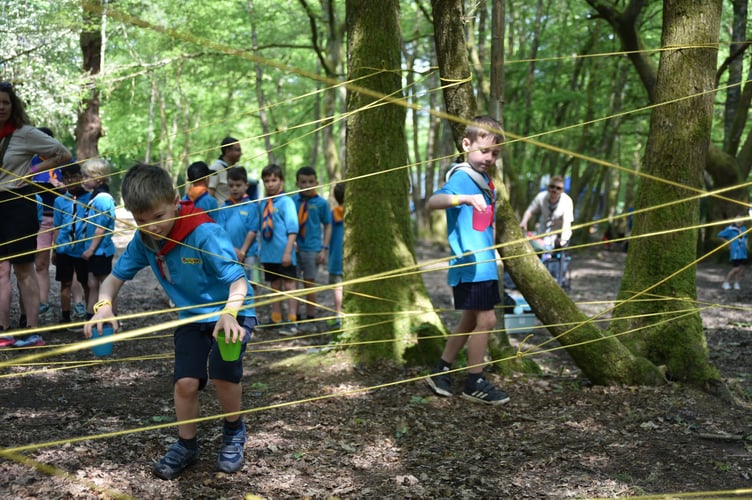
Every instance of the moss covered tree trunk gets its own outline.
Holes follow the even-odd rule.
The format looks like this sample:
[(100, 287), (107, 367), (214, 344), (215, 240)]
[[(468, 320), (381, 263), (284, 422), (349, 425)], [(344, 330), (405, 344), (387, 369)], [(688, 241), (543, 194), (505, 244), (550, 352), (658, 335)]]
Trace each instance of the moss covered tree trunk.
[[(356, 81), (364, 91), (349, 91), (347, 98), (347, 122), (344, 273), (346, 294), (345, 307), (347, 314), (345, 326), (349, 339), (356, 342), (352, 348), (357, 359), (367, 365), (385, 359), (402, 361), (405, 349), (415, 343), (417, 326), (426, 322), (439, 329), (441, 324), (432, 306), (420, 274), (415, 272), (414, 241), (409, 218), (409, 177), (405, 166), (408, 155), (405, 132), (405, 108), (397, 104), (388, 104), (373, 95), (401, 96), (399, 0), (347, 0), (348, 79)], [(403, 268), (409, 268), (414, 272), (404, 273)], [(435, 356), (440, 352), (437, 346)]]
[(508, 202), (508, 195), (503, 185), (499, 190), (499, 202), (496, 217), (498, 239), (503, 242), (499, 250), (507, 269), (539, 319), (546, 325), (549, 332), (565, 348), (575, 363), (592, 382), (599, 385), (618, 384), (661, 384), (664, 379), (659, 370), (645, 358), (633, 355), (617, 338), (608, 336), (585, 315), (557, 284), (523, 236), (519, 223)]
[[(721, 0), (673, 0), (664, 2), (662, 47), (681, 46), (689, 47), (661, 52), (655, 99), (666, 104), (653, 109), (643, 171), (658, 180), (641, 179), (635, 208), (647, 208), (674, 201), (678, 203), (636, 214), (628, 257), (619, 295), (620, 300), (634, 299), (617, 308), (615, 317), (622, 318), (611, 326), (614, 333), (634, 332), (622, 337), (633, 353), (640, 353), (658, 365), (665, 365), (670, 377), (700, 385), (717, 381), (719, 375), (710, 364), (700, 315), (696, 307), (696, 284), (695, 265), (698, 232), (694, 227), (699, 221), (698, 201), (681, 202), (694, 193), (682, 187), (702, 188), (702, 169), (706, 164), (711, 128), (721, 4)], [(675, 233), (676, 228), (687, 228)]]

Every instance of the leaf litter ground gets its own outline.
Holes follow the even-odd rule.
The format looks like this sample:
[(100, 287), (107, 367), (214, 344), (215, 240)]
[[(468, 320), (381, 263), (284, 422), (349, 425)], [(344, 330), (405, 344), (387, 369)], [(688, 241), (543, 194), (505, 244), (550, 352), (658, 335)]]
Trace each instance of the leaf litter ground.
[[(174, 422), (171, 385), (172, 345), (168, 330), (117, 343), (113, 357), (95, 359), (87, 349), (4, 370), (0, 383), (4, 411), (0, 419), (0, 447), (45, 444), (0, 461), (0, 491), (4, 498), (243, 498), (247, 495), (272, 498), (572, 498), (635, 496), (654, 493), (709, 492), (707, 498), (717, 498), (722, 491), (752, 487), (752, 376), (752, 324), (748, 315), (752, 286), (736, 291), (720, 290), (725, 264), (702, 264), (698, 270), (698, 292), (701, 302), (719, 305), (702, 310), (711, 357), (735, 399), (736, 404), (679, 384), (656, 387), (594, 387), (586, 384), (563, 350), (542, 352), (535, 357), (545, 373), (503, 378), (493, 371), (487, 376), (511, 394), (511, 403), (495, 409), (458, 399), (434, 397), (421, 380), (409, 380), (427, 374), (427, 367), (402, 368), (386, 364), (368, 369), (350, 364), (342, 353), (319, 350), (320, 335), (292, 339), (261, 330), (252, 353), (246, 356), (243, 404), (249, 431), (244, 468), (232, 476), (213, 471), (221, 429), (216, 418), (199, 424), (201, 459), (175, 481), (163, 481), (151, 475), (151, 464), (175, 437)], [(625, 256), (619, 251), (575, 255), (571, 297), (592, 315), (616, 296)], [(168, 303), (148, 270), (123, 289), (119, 303), (121, 315), (168, 308)], [(451, 294), (441, 270), (424, 275), (436, 308), (451, 310)], [(81, 340), (79, 333), (63, 331), (46, 334), (49, 345), (35, 352)], [(125, 320), (125, 329), (130, 330), (174, 319), (170, 315)], [(202, 416), (219, 414), (211, 384), (202, 395)], [(418, 256), (426, 260), (443, 257), (444, 251), (422, 244)], [(526, 345), (538, 345), (550, 339), (545, 329), (537, 328)], [(16, 359), (32, 350), (0, 350), (0, 360)], [(456, 312), (442, 313), (450, 326), (457, 318)], [(327, 292), (320, 299), (327, 305), (332, 301)], [(80, 440), (112, 432), (111, 437)]]

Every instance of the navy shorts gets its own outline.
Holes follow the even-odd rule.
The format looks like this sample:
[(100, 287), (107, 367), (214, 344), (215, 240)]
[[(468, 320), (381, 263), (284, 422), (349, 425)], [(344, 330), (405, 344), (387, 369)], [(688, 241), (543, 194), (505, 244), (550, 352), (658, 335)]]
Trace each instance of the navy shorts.
[(732, 267), (738, 267), (743, 266), (747, 264), (747, 259), (733, 259), (735, 260), (731, 260)]
[(55, 259), (56, 275), (56, 281), (63, 283), (68, 283), (73, 281), (74, 271), (78, 282), (79, 282), (85, 287), (87, 286), (88, 276), (88, 262), (79, 257), (73, 257), (67, 254), (60, 253), (56, 253)]
[(92, 255), (87, 262), (88, 272), (92, 274), (97, 277), (106, 276), (110, 274), (112, 270), (112, 266), (113, 256)]
[(12, 191), (0, 191), (0, 210), (2, 210), (2, 218), (0, 218), (0, 258), (16, 264), (33, 263), (37, 249), (37, 235), (39, 231), (39, 224), (36, 200), (31, 188), (25, 187)]
[(453, 288), (453, 293), (455, 309), (460, 310), (475, 310), (484, 311), (493, 309), (495, 306), (501, 303), (501, 298), (497, 280), (489, 280), (480, 282), (460, 283)]
[(297, 279), (297, 267), (293, 265), (291, 266), (283, 266), (279, 263), (263, 263), (263, 267), (265, 272), (264, 280), (271, 282), (283, 279)]
[(247, 343), (250, 339), (257, 322), (256, 317), (252, 316), (248, 317), (238, 316), (238, 321), (246, 331), (240, 356), (238, 360), (231, 362), (222, 361), (216, 342), (212, 336), (215, 323), (191, 323), (179, 326), (174, 334), (175, 355), (173, 383), (182, 378), (194, 378), (199, 380), (199, 390), (206, 386), (208, 378), (227, 381), (233, 383), (239, 383), (243, 374), (243, 367), (242, 362)]

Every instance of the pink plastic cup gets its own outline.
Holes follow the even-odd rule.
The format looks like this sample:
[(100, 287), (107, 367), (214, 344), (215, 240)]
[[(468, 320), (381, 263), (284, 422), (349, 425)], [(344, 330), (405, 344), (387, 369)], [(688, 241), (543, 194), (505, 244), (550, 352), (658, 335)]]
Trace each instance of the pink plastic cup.
[(479, 231), (485, 231), (492, 224), (494, 215), (493, 208), (490, 204), (484, 211), (473, 210), (472, 225), (473, 229)]

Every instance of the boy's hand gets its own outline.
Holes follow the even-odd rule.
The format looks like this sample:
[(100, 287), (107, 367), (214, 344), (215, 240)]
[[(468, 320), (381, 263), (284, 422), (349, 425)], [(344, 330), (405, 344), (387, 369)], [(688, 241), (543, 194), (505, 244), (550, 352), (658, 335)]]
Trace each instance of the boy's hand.
[(323, 249), (317, 254), (316, 259), (316, 263), (320, 265), (322, 265), (327, 262), (327, 249)]
[(115, 316), (110, 305), (102, 305), (97, 311), (91, 319), (84, 326), (84, 335), (87, 339), (92, 337), (92, 330), (94, 326), (101, 332), (104, 327), (104, 323), (111, 323), (114, 333), (117, 333), (119, 326)]
[(236, 248), (234, 248), (234, 250), (236, 254), (236, 258), (241, 264), (243, 263), (245, 259), (245, 255), (240, 249)]
[(281, 259), (281, 265), (285, 267), (292, 265), (292, 256), (291, 252), (284, 252)]
[(486, 201), (485, 196), (481, 194), (471, 195), (467, 197), (468, 199), (466, 204), (471, 205), (475, 209), (479, 211), (484, 211), (488, 205)]
[[(246, 331), (231, 314), (224, 314), (220, 314), (219, 318), (215, 325), (212, 335), (219, 342), (235, 342), (244, 338)], [(224, 330), (224, 338), (219, 338), (218, 334), (220, 330)]]

